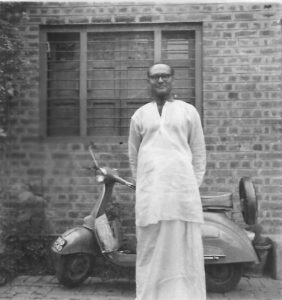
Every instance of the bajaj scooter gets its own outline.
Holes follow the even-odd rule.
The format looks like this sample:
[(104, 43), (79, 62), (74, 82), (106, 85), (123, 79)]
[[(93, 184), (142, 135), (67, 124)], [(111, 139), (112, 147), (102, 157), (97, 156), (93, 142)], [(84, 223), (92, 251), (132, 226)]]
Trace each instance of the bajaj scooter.
[[(93, 152), (93, 147), (89, 146), (89, 151), (94, 164), (88, 169), (95, 171), (97, 182), (102, 184), (102, 192), (90, 214), (84, 218), (83, 225), (66, 231), (53, 243), (52, 248), (55, 258), (56, 277), (60, 283), (68, 287), (74, 287), (79, 285), (90, 276), (95, 265), (95, 258), (101, 257), (115, 265), (123, 267), (134, 267), (136, 259), (136, 243), (135, 239), (125, 245), (122, 242), (121, 233), (115, 220), (109, 221), (106, 211), (106, 207), (111, 201), (113, 189), (116, 183), (126, 186), (135, 191), (135, 185), (120, 177), (117, 170), (109, 168), (100, 167)], [(243, 269), (246, 264), (258, 263), (258, 258), (251, 241), (254, 237), (254, 232), (248, 232), (234, 223), (227, 215), (233, 209), (232, 193), (225, 194), (201, 195), (204, 213), (204, 224), (202, 230), (207, 287), (207, 291), (218, 292), (224, 292), (232, 290), (238, 284), (243, 273)], [(240, 180), (240, 197), (245, 221), (249, 224), (255, 224), (257, 215), (257, 206), (254, 187), (250, 179), (245, 177)]]

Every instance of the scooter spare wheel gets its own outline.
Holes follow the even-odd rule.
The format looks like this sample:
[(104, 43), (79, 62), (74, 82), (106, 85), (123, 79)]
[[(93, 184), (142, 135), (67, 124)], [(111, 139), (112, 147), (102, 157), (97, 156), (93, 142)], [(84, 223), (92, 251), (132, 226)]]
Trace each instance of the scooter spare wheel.
[(255, 189), (251, 179), (248, 177), (242, 177), (239, 183), (239, 192), (241, 209), (244, 220), (248, 225), (252, 225), (256, 224), (257, 218), (258, 209), (257, 200)]

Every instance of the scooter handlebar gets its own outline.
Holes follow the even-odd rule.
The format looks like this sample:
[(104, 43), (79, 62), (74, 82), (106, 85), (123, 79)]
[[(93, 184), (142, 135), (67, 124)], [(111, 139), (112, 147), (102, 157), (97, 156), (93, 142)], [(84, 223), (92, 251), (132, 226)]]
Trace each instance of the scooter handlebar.
[[(93, 165), (94, 169), (100, 170), (100, 172), (104, 175), (106, 175), (108, 171), (103, 168), (99, 167), (99, 166), (93, 151), (92, 148), (92, 144), (90, 144), (88, 150), (89, 148), (89, 151), (93, 160)], [(134, 184), (127, 181), (115, 174), (112, 174), (113, 177), (114, 175), (115, 180), (121, 184), (125, 185), (135, 190), (135, 188), (136, 188)]]
[(110, 177), (115, 181), (120, 184), (125, 185), (133, 189), (135, 189), (135, 185), (132, 183), (124, 179), (119, 176), (117, 171), (116, 169), (106, 168), (101, 168), (102, 174)]
[(133, 183), (129, 183), (131, 182), (125, 180), (122, 178), (118, 176), (115, 176), (116, 181), (121, 184), (125, 185), (133, 189), (134, 191), (136, 188), (136, 187)]

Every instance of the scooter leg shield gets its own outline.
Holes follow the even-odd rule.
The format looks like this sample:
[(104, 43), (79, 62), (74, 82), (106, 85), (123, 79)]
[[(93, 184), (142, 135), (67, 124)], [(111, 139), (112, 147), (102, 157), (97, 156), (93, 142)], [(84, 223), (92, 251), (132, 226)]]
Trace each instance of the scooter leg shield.
[(98, 249), (96, 238), (94, 234), (91, 230), (84, 227), (77, 227), (67, 231), (57, 238), (57, 239), (53, 244), (51, 248), (53, 252), (61, 255), (65, 255), (75, 253), (86, 253), (93, 254), (97, 253)]

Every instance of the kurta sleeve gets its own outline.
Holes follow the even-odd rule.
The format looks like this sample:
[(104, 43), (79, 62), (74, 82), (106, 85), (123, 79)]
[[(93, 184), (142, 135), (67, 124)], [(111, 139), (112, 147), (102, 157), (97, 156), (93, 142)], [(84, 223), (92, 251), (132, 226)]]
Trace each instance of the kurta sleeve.
[(136, 180), (137, 166), (137, 164), (138, 152), (141, 141), (141, 136), (137, 126), (136, 122), (132, 117), (131, 119), (129, 133), (128, 145), (128, 149), (129, 161), (132, 174), (134, 180)]
[(206, 170), (206, 149), (204, 136), (202, 127), (200, 117), (197, 111), (195, 109), (195, 112), (192, 125), (192, 129), (189, 138), (189, 143), (192, 154), (192, 163), (198, 186), (200, 186), (203, 180), (204, 175)]

